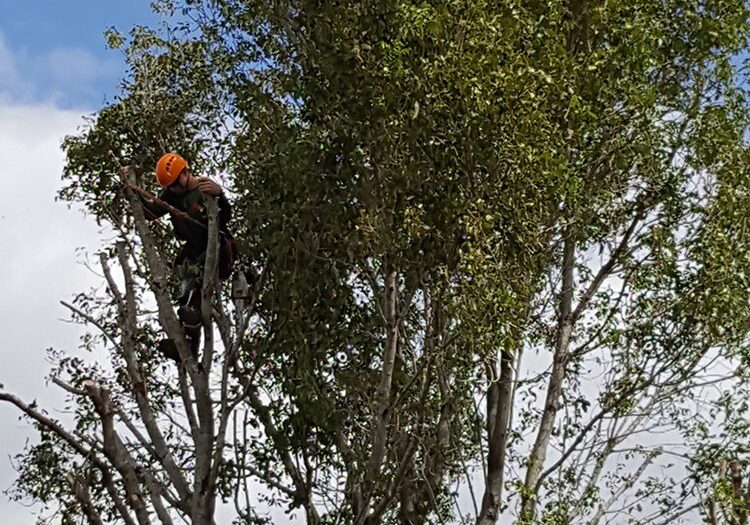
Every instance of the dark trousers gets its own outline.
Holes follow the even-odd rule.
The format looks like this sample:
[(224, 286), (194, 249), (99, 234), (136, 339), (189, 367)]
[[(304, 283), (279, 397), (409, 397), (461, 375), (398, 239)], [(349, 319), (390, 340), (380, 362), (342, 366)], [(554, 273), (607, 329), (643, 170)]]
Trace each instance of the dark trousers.
[[(197, 359), (201, 338), (202, 322), (200, 313), (201, 309), (202, 283), (206, 252), (194, 256), (186, 252), (186, 247), (183, 248), (178, 256), (179, 263), (175, 265), (176, 273), (180, 274), (180, 286), (177, 304), (178, 315), (193, 356)], [(228, 279), (231, 275), (237, 251), (235, 242), (230, 239), (222, 239), (219, 252), (218, 275), (221, 281)], [(159, 342), (159, 349), (163, 354), (179, 363), (180, 359), (174, 341), (167, 339)]]

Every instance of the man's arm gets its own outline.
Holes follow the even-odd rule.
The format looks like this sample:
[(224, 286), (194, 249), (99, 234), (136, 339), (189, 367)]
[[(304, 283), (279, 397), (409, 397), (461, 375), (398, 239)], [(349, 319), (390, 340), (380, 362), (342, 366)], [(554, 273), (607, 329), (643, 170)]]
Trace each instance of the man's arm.
[[(140, 192), (137, 192), (138, 197), (143, 205), (145, 218), (148, 220), (156, 220), (168, 212), (165, 209), (154, 202), (148, 202)], [(130, 165), (120, 167), (121, 175), (125, 182), (125, 184), (136, 185), (136, 176), (133, 167)], [(162, 201), (165, 194), (163, 190), (158, 197)]]
[[(147, 200), (139, 194), (140, 199), (143, 205), (145, 218), (150, 221), (156, 220), (165, 215), (168, 211), (164, 207), (160, 205), (156, 202), (151, 202)], [(164, 191), (158, 197), (159, 200), (164, 200)]]

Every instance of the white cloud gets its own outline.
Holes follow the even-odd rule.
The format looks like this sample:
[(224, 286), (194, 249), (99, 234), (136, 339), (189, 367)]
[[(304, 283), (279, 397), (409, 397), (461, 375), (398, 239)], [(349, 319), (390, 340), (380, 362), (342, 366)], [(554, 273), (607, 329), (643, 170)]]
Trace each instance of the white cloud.
[[(85, 221), (81, 214), (54, 200), (60, 181), (63, 159), (60, 144), (62, 137), (75, 131), (82, 121), (80, 112), (60, 110), (51, 105), (12, 105), (0, 101), (0, 157), (3, 161), (0, 171), (0, 238), (3, 244), (3, 254), (0, 258), (1, 291), (0, 298), (0, 381), (6, 389), (27, 400), (38, 399), (41, 405), (56, 407), (59, 396), (43, 384), (50, 367), (45, 358), (45, 348), (52, 347), (70, 350), (77, 349), (81, 328), (62, 321), (68, 316), (58, 301), (69, 299), (75, 294), (99, 283), (99, 279), (78, 262), (76, 248), (82, 246), (94, 251), (100, 237), (93, 221)], [(26, 440), (35, 435), (29, 422), (18, 420), (17, 410), (5, 404), (0, 405), (0, 489), (7, 489), (16, 477), (8, 457), (21, 451)], [(35, 521), (32, 510), (0, 496), (0, 513), (6, 522), (16, 525), (32, 525)]]
[[(42, 406), (59, 407), (59, 395), (44, 384), (51, 365), (45, 360), (48, 347), (76, 351), (82, 329), (63, 320), (69, 316), (58, 301), (69, 300), (77, 293), (99, 284), (99, 279), (79, 263), (78, 246), (95, 252), (99, 237), (95, 224), (54, 199), (60, 184), (63, 160), (60, 144), (65, 135), (73, 133), (82, 122), (82, 111), (60, 110), (52, 101), (63, 100), (66, 89), (79, 94), (92, 88), (94, 82), (103, 75), (116, 73), (111, 65), (104, 65), (87, 51), (72, 49), (60, 49), (32, 57), (28, 52), (12, 50), (0, 33), (0, 182), (0, 237), (3, 247), (0, 268), (0, 385), (28, 401), (37, 399)], [(27, 420), (18, 420), (18, 410), (2, 402), (0, 412), (0, 490), (9, 489), (16, 477), (10, 458), (22, 450), (26, 441), (35, 439), (35, 432)], [(0, 514), (5, 522), (17, 525), (36, 524), (36, 507), (30, 508), (0, 496)], [(82, 99), (78, 94), (68, 101)]]

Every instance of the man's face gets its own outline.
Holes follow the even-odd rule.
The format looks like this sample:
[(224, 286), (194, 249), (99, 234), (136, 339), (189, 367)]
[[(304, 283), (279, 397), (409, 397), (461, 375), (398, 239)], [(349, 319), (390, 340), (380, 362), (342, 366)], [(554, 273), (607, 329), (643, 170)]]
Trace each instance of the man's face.
[(186, 167), (175, 180), (168, 188), (171, 192), (178, 194), (184, 194), (187, 190), (187, 186), (189, 175)]

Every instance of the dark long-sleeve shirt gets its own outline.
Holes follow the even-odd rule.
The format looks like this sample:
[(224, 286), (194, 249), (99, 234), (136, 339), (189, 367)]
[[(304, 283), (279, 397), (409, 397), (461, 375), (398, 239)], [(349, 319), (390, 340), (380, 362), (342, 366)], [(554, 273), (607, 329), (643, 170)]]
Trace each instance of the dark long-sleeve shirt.
[[(186, 243), (184, 255), (193, 260), (197, 260), (207, 249), (207, 229), (187, 220), (171, 215), (171, 221), (175, 232), (175, 236)], [(204, 193), (197, 189), (188, 192), (184, 194), (177, 194), (166, 189), (159, 194), (159, 199), (184, 212), (194, 219), (202, 224), (207, 225), (207, 210)], [(222, 193), (216, 198), (219, 209), (218, 217), (219, 223), (219, 230), (223, 239), (232, 238), (226, 227), (231, 217), (231, 206), (225, 195)], [(164, 216), (168, 211), (155, 202), (144, 202), (144, 207), (147, 219), (154, 220)]]

